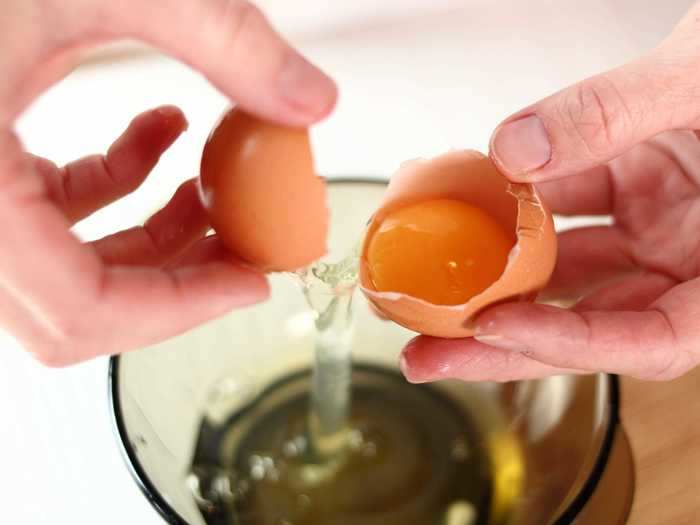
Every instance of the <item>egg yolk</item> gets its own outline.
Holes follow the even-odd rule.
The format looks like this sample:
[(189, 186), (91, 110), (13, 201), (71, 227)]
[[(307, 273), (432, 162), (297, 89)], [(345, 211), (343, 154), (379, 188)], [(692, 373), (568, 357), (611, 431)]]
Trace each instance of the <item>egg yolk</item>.
[(500, 277), (504, 271), (509, 253), (515, 242), (514, 234), (510, 234), (493, 218), (482, 210), (460, 201), (445, 199), (438, 199), (414, 204), (388, 214), (371, 237), (366, 254), (370, 279), (377, 291), (403, 293), (439, 305), (454, 305), (463, 304), (486, 289)]

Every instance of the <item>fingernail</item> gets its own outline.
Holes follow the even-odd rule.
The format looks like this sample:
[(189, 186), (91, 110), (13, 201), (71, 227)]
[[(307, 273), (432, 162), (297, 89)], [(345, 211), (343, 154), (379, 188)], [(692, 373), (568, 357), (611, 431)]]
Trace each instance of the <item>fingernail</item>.
[(474, 335), (474, 339), (481, 343), (497, 348), (511, 351), (524, 353), (528, 351), (527, 347), (521, 343), (504, 337), (499, 335), (489, 334), (480, 334), (478, 333)]
[(298, 109), (310, 113), (319, 115), (329, 110), (335, 101), (336, 95), (336, 87), (333, 80), (299, 54), (290, 52), (283, 66), (279, 79), (279, 87), (282, 97)]
[(402, 353), (399, 358), (399, 367), (401, 372), (408, 381), (413, 383), (412, 379), (412, 371), (407, 360), (405, 355)]
[(181, 116), (182, 114), (178, 107), (171, 105), (164, 105), (158, 107), (154, 109), (154, 112), (164, 117), (168, 117)]
[(178, 107), (170, 105), (165, 105), (167, 106), (162, 106), (155, 109), (154, 112), (165, 121), (172, 122), (174, 121), (181, 125), (181, 130), (183, 131), (187, 129), (189, 125), (187, 119), (183, 113)]
[(506, 123), (496, 130), (491, 145), (492, 154), (502, 169), (513, 175), (525, 174), (541, 167), (548, 163), (551, 158), (552, 148), (545, 128), (540, 118), (535, 115), (531, 115), (520, 119)]
[(412, 368), (409, 354), (412, 352), (414, 342), (419, 338), (413, 338), (406, 346), (400, 355), (399, 360), (399, 367), (401, 372), (409, 383), (418, 384), (430, 381), (430, 378), (422, 377)]

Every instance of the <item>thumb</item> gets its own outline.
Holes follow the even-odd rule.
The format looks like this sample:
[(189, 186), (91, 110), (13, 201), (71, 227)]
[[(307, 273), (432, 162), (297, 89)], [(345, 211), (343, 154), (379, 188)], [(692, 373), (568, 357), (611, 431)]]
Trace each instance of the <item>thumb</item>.
[(588, 79), (563, 90), (513, 115), (497, 128), (491, 139), (490, 154), (501, 171), (513, 181), (540, 182), (578, 173), (610, 161), (638, 143), (670, 129), (693, 128), (700, 114), (700, 99), (689, 95), (695, 86), (700, 87), (697, 70), (698, 57), (692, 60), (686, 55), (675, 59), (666, 48), (624, 66)]
[[(65, 2), (43, 2), (38, 14), (6, 21), (0, 16), (0, 48), (11, 50), (0, 61), (3, 75), (10, 77), (8, 82), (0, 83), (0, 125), (13, 121), (30, 102), (52, 83), (66, 74), (75, 61), (76, 52), (99, 43), (127, 38), (134, 38), (149, 44), (198, 70), (224, 94), (249, 112), (280, 123), (295, 126), (306, 126), (323, 118), (332, 110), (337, 98), (337, 89), (334, 82), (288, 43), (271, 25), (262, 11), (247, 0), (122, 0), (115, 2), (82, 1), (71, 2), (70, 9), (64, 6)], [(5, 34), (17, 25), (20, 33), (34, 31), (28, 41), (33, 45), (21, 46), (19, 37), (11, 40), (13, 33)]]
[[(128, 34), (133, 32), (143, 40), (179, 58), (200, 71), (225, 94), (247, 110), (262, 117), (288, 125), (305, 126), (326, 116), (335, 105), (337, 94), (335, 83), (287, 42), (272, 26), (262, 11), (248, 0), (152, 0), (148, 2), (124, 0), (133, 7), (129, 10), (117, 10), (115, 17), (122, 20), (121, 32)], [(144, 10), (151, 10), (153, 17), (144, 16)]]

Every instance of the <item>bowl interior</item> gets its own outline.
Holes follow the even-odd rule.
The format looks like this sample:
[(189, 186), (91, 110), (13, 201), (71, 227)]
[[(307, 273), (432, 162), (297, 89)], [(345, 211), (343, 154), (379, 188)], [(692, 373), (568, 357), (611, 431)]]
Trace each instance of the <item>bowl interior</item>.
[[(251, 401), (266, 386), (293, 370), (308, 369), (312, 359), (314, 322), (298, 286), (289, 275), (272, 275), (272, 299), (263, 304), (235, 312), (164, 343), (111, 360), (111, 396), (118, 436), (130, 470), (152, 503), (170, 523), (205, 524), (186, 482), (202, 417), (221, 422)], [(446, 381), (436, 386), (464, 402), (487, 444), (494, 473), (492, 510), (498, 515), (500, 505), (516, 501), (505, 521), (524, 525), (554, 523), (581, 502), (583, 488), (590, 485), (615, 416), (610, 378), (603, 375), (584, 376), (559, 376), (541, 380), (505, 384)], [(341, 180), (329, 184), (329, 207), (332, 215), (328, 257), (340, 260), (359, 240), (366, 224), (381, 198), (385, 182)], [(396, 369), (400, 350), (414, 334), (394, 324), (379, 320), (371, 313), (362, 295), (357, 293), (354, 360)]]

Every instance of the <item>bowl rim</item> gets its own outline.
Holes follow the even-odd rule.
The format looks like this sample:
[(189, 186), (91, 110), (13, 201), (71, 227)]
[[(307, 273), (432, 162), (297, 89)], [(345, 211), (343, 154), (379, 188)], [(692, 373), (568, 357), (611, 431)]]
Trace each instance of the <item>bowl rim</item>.
[[(150, 479), (139, 461), (136, 451), (128, 437), (119, 395), (119, 374), (121, 355), (110, 356), (108, 367), (108, 401), (113, 434), (119, 446), (122, 458), (130, 474), (142, 493), (164, 520), (171, 525), (191, 525), (169, 504)], [(571, 525), (589, 500), (597, 487), (607, 466), (616, 434), (619, 430), (620, 416), (619, 406), (620, 390), (618, 375), (603, 374), (607, 379), (609, 395), (607, 399), (608, 419), (601, 445), (590, 473), (569, 505), (556, 519), (551, 525)], [(387, 179), (373, 177), (331, 177), (326, 182), (330, 184), (348, 183), (387, 184)]]

